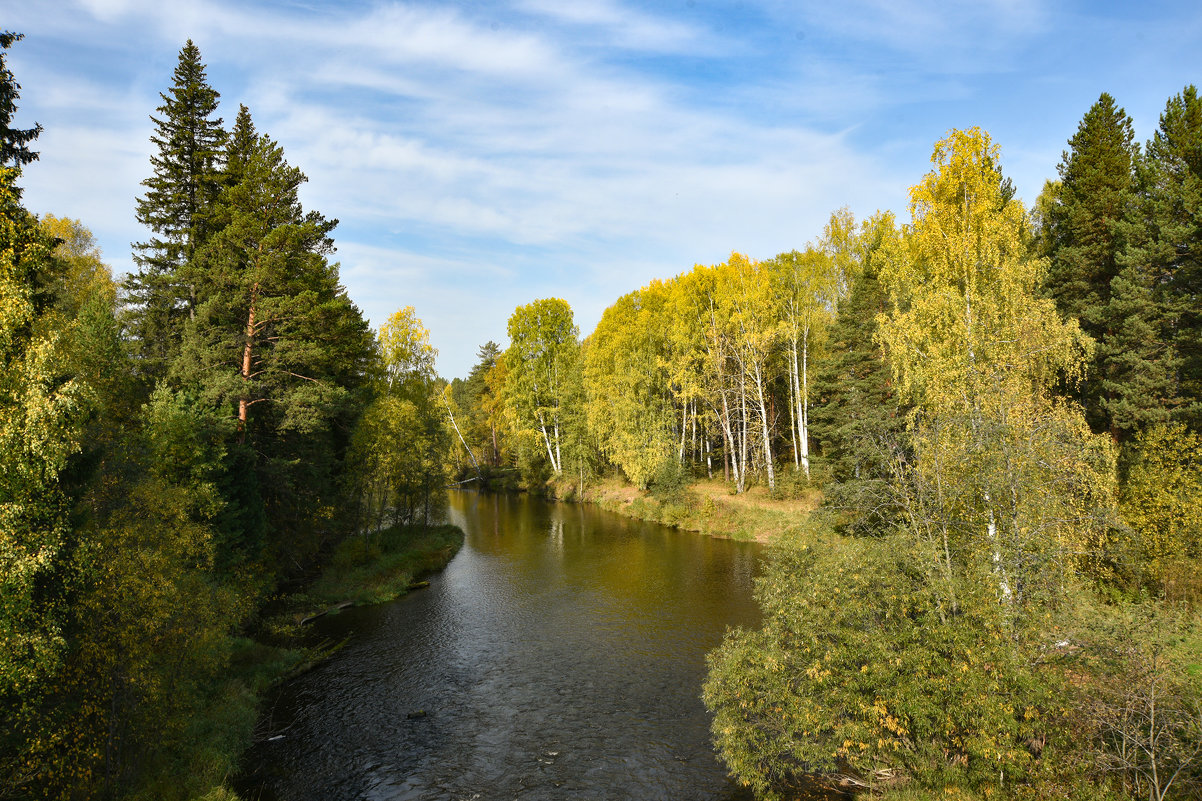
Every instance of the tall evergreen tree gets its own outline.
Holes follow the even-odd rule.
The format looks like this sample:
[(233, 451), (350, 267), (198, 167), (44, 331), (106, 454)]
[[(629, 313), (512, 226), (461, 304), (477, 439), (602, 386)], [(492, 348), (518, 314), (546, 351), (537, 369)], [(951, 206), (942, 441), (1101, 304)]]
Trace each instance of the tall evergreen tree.
[(5, 62), (5, 52), (12, 44), (23, 39), (23, 35), (3, 30), (0, 34), (0, 166), (11, 167), (20, 167), (37, 159), (39, 154), (29, 149), (29, 145), (42, 132), (42, 127), (39, 123), (28, 129), (16, 129), (11, 127), (12, 118), (15, 114), (17, 107), (16, 102), (20, 96), (20, 87)]
[(1148, 143), (1139, 171), (1139, 199), (1130, 224), (1131, 242), (1123, 260), (1133, 268), (1144, 271), (1162, 315), (1166, 358), (1177, 357), (1176, 390), (1180, 398), (1177, 414), (1195, 430), (1202, 430), (1202, 99), (1192, 84), (1168, 101), (1157, 131)]
[(1167, 422), (1177, 403), (1176, 375), (1179, 364), (1175, 348), (1168, 336), (1163, 303), (1157, 301), (1157, 291), (1147, 270), (1138, 265), (1127, 265), (1111, 282), (1110, 297), (1107, 307), (1108, 328), (1098, 346), (1096, 362), (1101, 367), (1098, 382), (1101, 398), (1094, 414), (1104, 416), (1109, 431), (1117, 441), (1125, 442), (1152, 425)]
[(163, 103), (151, 119), (156, 130), (151, 140), (158, 150), (150, 159), (154, 174), (142, 182), (147, 194), (137, 200), (136, 218), (153, 233), (148, 242), (134, 244), (136, 270), (125, 283), (130, 309), (129, 325), (146, 375), (151, 379), (161, 379), (178, 350), (184, 320), (193, 315), (199, 302), (196, 287), (182, 279), (180, 275), (214, 231), (213, 208), (221, 188), (223, 153), (226, 136), (220, 118), (214, 117), (220, 95), (208, 84), (199, 48), (189, 39), (181, 51), (169, 93), (160, 93)]
[(239, 178), (225, 188), (211, 216), (222, 225), (199, 252), (187, 274), (204, 293), (193, 318), (186, 323), (181, 354), (170, 371), (171, 383), (198, 393), (205, 403), (226, 413), (234, 428), (229, 453), (244, 456), (231, 469), (236, 475), (227, 494), (238, 504), (253, 510), (255, 495), (252, 486), (257, 471), (271, 521), (277, 530), (305, 531), (313, 529), (317, 507), (332, 508), (340, 455), (348, 441), (354, 414), (353, 392), (364, 383), (373, 346), (365, 321), (339, 284), (337, 268), (325, 258), (334, 250), (330, 233), (338, 222), (302, 208), (297, 195), (305, 174), (287, 163), (280, 145), (265, 135), (255, 136), (248, 112), (239, 114), (229, 161)]
[(877, 317), (888, 310), (887, 294), (881, 284), (871, 259), (866, 259), (863, 270), (853, 283), (849, 295), (840, 302), (830, 334), (830, 356), (817, 376), (816, 391), (819, 401), (813, 413), (813, 428), (835, 478), (841, 482), (859, 479), (881, 479), (886, 477), (879, 440), (904, 429), (904, 419), (898, 412), (898, 403), (889, 366), (882, 348), (874, 339), (878, 328)]
[[(1121, 271), (1120, 257), (1125, 245), (1121, 222), (1132, 200), (1133, 167), (1139, 154), (1130, 119), (1109, 94), (1103, 93), (1083, 118), (1059, 166), (1061, 180), (1055, 202), (1048, 211), (1045, 234), (1051, 248), (1048, 274), (1043, 285), (1064, 316), (1078, 319), (1083, 330), (1104, 346), (1122, 322), (1111, 307), (1111, 284)], [(1125, 369), (1108, 363), (1109, 356), (1122, 356), (1112, 347), (1103, 347), (1096, 352), (1094, 363), (1075, 392), (1088, 412), (1094, 430), (1109, 430), (1119, 436), (1108, 410), (1123, 391), (1119, 375)]]
[(478, 360), (464, 383), (463, 405), (468, 411), (468, 426), (471, 433), (469, 437), (474, 444), (478, 444), (487, 464), (497, 466), (500, 461), (500, 446), (497, 422), (489, 413), (489, 409), (495, 404), (494, 392), (488, 381), (489, 373), (495, 369), (502, 352), (498, 344), (490, 340), (478, 349)]
[(902, 441), (906, 418), (896, 393), (889, 363), (882, 347), (877, 341), (878, 317), (888, 311), (888, 296), (877, 273), (878, 250), (886, 239), (897, 236), (892, 213), (878, 214), (864, 223), (859, 234), (863, 268), (852, 282), (849, 294), (840, 300), (830, 333), (829, 354), (815, 380), (816, 407), (813, 416), (813, 431), (836, 483), (827, 490), (827, 507), (842, 510), (844, 528), (851, 533), (879, 533), (891, 520), (894, 513), (887, 484), (890, 474), (890, 458)]

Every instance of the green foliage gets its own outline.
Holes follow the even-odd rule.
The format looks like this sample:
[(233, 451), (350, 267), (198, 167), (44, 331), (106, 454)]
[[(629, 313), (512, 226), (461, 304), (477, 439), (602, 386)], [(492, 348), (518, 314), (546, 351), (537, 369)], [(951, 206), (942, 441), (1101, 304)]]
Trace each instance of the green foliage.
[(813, 413), (813, 429), (837, 486), (828, 489), (828, 505), (846, 511), (845, 525), (854, 532), (879, 530), (891, 518), (885, 504), (867, 500), (871, 494), (881, 495), (879, 484), (890, 476), (889, 458), (901, 435), (906, 417), (894, 390), (889, 363), (876, 339), (878, 327), (877, 318), (888, 309), (888, 298), (878, 278), (875, 255), (886, 237), (895, 236), (892, 214), (879, 215), (866, 222), (863, 229), (864, 266), (851, 285), (850, 293), (840, 301), (830, 335), (830, 357), (823, 363), (815, 383), (816, 407)]
[(1019, 396), (1060, 379), (1077, 379), (1091, 345), (1074, 321), (1061, 322), (1051, 302), (1036, 297), (1047, 263), (1028, 256), (1028, 225), (1022, 205), (1006, 195), (1006, 184), (997, 165), (1001, 153), (986, 133), (976, 128), (952, 133), (936, 144), (932, 160), (936, 168), (911, 190), (912, 222), (901, 237), (886, 239), (879, 264), (880, 276), (894, 305), (880, 320), (879, 339), (888, 351), (901, 394), (921, 406), (983, 408), (1005, 383), (1013, 383)]
[(558, 474), (564, 470), (563, 455), (565, 440), (570, 434), (579, 439), (582, 432), (568, 430), (565, 417), (574, 393), (579, 391), (580, 354), (579, 335), (570, 306), (560, 298), (538, 300), (517, 308), (509, 319), (508, 332), (511, 344), (505, 355), (506, 369), (505, 396), (527, 466), (523, 473), (536, 470), (544, 450), (551, 474)]
[(1040, 691), (1015, 652), (1002, 608), (980, 576), (967, 576), (950, 584), (930, 572), (928, 556), (906, 538), (855, 541), (821, 540), (810, 546), (778, 548), (756, 590), (765, 617), (760, 631), (734, 630), (712, 656), (703, 698), (714, 714), (714, 740), (735, 777), (766, 798), (781, 798), (812, 773), (849, 773), (872, 785), (901, 773), (932, 787), (959, 780), (982, 788), (1021, 778), (1034, 758), (1024, 743), (1039, 730)]
[(1202, 790), (1202, 641), (1199, 618), (1179, 607), (1148, 601), (1106, 608), (1089, 605), (1079, 611), (1070, 632), (1076, 646), (1060, 658), (1067, 670), (1085, 678), (1073, 686), (1080, 749), (1086, 753), (1093, 782), (1128, 798), (1173, 799), (1196, 798)]
[(1060, 180), (1055, 202), (1048, 211), (1047, 227), (1052, 244), (1051, 258), (1045, 286), (1064, 315), (1080, 320), (1082, 329), (1099, 339), (1107, 324), (1105, 317), (1111, 282), (1120, 269), (1119, 256), (1124, 245), (1118, 226), (1130, 203), (1134, 164), (1139, 155), (1131, 120), (1109, 94), (1103, 93), (1084, 116), (1059, 166)]
[[(1174, 414), (1196, 431), (1202, 429), (1202, 229), (1202, 115), (1202, 99), (1192, 84), (1167, 102), (1156, 131), (1137, 170), (1137, 196), (1126, 227), (1129, 244), (1123, 262), (1143, 275), (1147, 286), (1153, 289), (1157, 313), (1150, 321), (1159, 328), (1159, 347), (1149, 355), (1159, 358), (1158, 373), (1175, 374), (1176, 386), (1172, 388), (1180, 406)], [(1161, 400), (1173, 400), (1173, 395), (1166, 395)]]
[(434, 520), (445, 503), (446, 469), (445, 460), (449, 439), (442, 424), (445, 413), (432, 395), (414, 399), (385, 394), (372, 402), (363, 415), (352, 437), (349, 455), (353, 496), (357, 499), (360, 530), (371, 531), (388, 524), (409, 524)]
[(215, 537), (212, 559), (219, 573), (223, 574), (238, 566), (256, 562), (261, 555), (266, 531), (265, 511), (258, 495), (252, 453), (233, 439), (234, 421), (187, 394), (162, 388), (156, 390), (146, 408), (145, 430), (152, 472), (170, 485), (185, 490), (189, 503), (188, 514), (194, 521), (213, 525)]
[(49, 270), (52, 242), (19, 204), (14, 183), (19, 174), (15, 169), (0, 167), (0, 706), (21, 710), (59, 670), (65, 642), (63, 628), (75, 580), (74, 551), (76, 542), (70, 518), (73, 499), (65, 483), (72, 461), (82, 448), (83, 425), (93, 398), (87, 387), (69, 376), (70, 321), (38, 301), (36, 289)]
[(351, 467), (348, 478), (357, 511), (359, 531), (372, 531), (388, 525), (428, 523), (437, 518), (445, 502), (447, 458), (450, 439), (442, 393), (434, 379), (434, 350), (429, 343), (429, 334), (410, 306), (394, 314), (379, 331), (379, 349), (382, 354), (385, 378), (376, 397), (365, 410), (351, 437), (348, 460)]
[(392, 526), (370, 535), (350, 537), (338, 546), (320, 579), (306, 590), (305, 597), (311, 604), (326, 605), (349, 600), (359, 604), (384, 602), (405, 594), (416, 579), (444, 566), (463, 545), (464, 533), (453, 525), (436, 526)]
[(20, 167), (38, 159), (38, 153), (29, 149), (29, 145), (39, 136), (43, 129), (40, 123), (29, 129), (16, 129), (11, 127), (12, 119), (16, 112), (21, 87), (5, 63), (6, 51), (16, 42), (24, 38), (22, 34), (4, 31), (0, 35), (0, 167)]
[(631, 483), (642, 490), (648, 487), (669, 464), (678, 464), (672, 452), (675, 440), (672, 383), (668, 374), (669, 361), (668, 322), (665, 306), (669, 289), (664, 283), (655, 282), (644, 288), (622, 297), (606, 310), (584, 349), (584, 388), (588, 403), (588, 425), (606, 457), (621, 469)]
[[(332, 249), (330, 234), (336, 223), (301, 207), (297, 192), (306, 179), (302, 172), (288, 164), (278, 143), (256, 132), (244, 108), (230, 142), (224, 188), (208, 208), (206, 240), (175, 273), (193, 290), (195, 300), (176, 356), (172, 359), (168, 383), (190, 395), (222, 429), (223, 497), (233, 518), (222, 526), (249, 554), (257, 541), (265, 541), (270, 559), (303, 566), (340, 527), (334, 510), (340, 505), (341, 465), (375, 353), (368, 326), (339, 283), (337, 267), (325, 259)], [(265, 528), (261, 519), (264, 513), (273, 525)]]
[(1128, 527), (1129, 540), (1120, 570), (1137, 584), (1150, 584), (1178, 599), (1198, 601), (1200, 588), (1196, 579), (1190, 580), (1202, 556), (1202, 438), (1179, 423), (1146, 428), (1134, 442), (1120, 501), (1121, 517)]
[(1119, 441), (1127, 441), (1143, 429), (1167, 422), (1179, 405), (1177, 379), (1180, 361), (1168, 335), (1171, 324), (1162, 303), (1158, 303), (1150, 272), (1130, 264), (1123, 268), (1111, 283), (1107, 325), (1108, 329), (1101, 338), (1097, 351), (1100, 398), (1090, 407), (1096, 420), (1101, 414), (1112, 435)]
[(180, 273), (192, 260), (214, 230), (213, 211), (222, 184), (221, 165), (226, 135), (216, 114), (219, 95), (208, 83), (199, 49), (189, 40), (180, 52), (171, 87), (151, 120), (156, 128), (151, 140), (157, 151), (151, 156), (152, 176), (143, 181), (147, 193), (137, 201), (137, 221), (152, 231), (149, 241), (135, 245), (135, 270), (124, 283), (129, 302), (128, 324), (144, 375), (156, 379), (165, 375), (178, 350), (185, 320), (197, 309), (197, 288)]

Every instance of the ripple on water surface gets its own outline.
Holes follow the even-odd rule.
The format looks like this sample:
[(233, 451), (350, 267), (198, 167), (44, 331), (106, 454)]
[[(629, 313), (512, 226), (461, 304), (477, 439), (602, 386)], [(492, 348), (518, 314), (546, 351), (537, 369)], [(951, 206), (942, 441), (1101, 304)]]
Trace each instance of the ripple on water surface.
[(584, 506), (546, 503), (533, 498), (452, 494), (451, 518), (467, 532), (466, 546), (429, 588), (387, 605), (352, 610), (318, 621), (327, 637), (354, 636), (335, 657), (281, 689), (270, 703), (269, 734), (284, 737), (260, 743), (250, 752), (241, 788), (245, 798), (286, 801), (337, 801), (355, 799), (748, 799), (726, 776), (710, 745), (708, 716), (699, 698), (705, 658), (729, 625), (756, 625), (751, 586), (759, 551), (756, 545), (715, 540), (621, 518)]

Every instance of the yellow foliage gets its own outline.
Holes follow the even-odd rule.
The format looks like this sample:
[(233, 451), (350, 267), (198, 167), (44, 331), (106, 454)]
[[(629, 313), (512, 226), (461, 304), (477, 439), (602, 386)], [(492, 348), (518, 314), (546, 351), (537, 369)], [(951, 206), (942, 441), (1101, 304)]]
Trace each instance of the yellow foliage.
[(1026, 392), (1044, 388), (1060, 376), (1078, 377), (1093, 345), (1074, 322), (1062, 323), (1052, 301), (1036, 295), (1047, 264), (1028, 255), (1029, 222), (1019, 200), (1006, 197), (998, 168), (999, 148), (978, 127), (964, 131), (954, 130), (936, 145), (932, 158), (935, 169), (911, 190), (911, 222), (900, 237), (889, 236), (880, 250), (880, 278), (891, 292), (894, 307), (880, 318), (880, 335), (903, 391), (918, 403), (934, 407), (975, 407), (997, 393), (1000, 384), (1021, 381)]
[(1130, 468), (1121, 498), (1121, 516), (1133, 532), (1144, 568), (1153, 580), (1164, 581), (1168, 564), (1175, 560), (1199, 558), (1202, 554), (1202, 438), (1181, 424), (1170, 424), (1151, 428), (1141, 433), (1135, 444), (1135, 458)]

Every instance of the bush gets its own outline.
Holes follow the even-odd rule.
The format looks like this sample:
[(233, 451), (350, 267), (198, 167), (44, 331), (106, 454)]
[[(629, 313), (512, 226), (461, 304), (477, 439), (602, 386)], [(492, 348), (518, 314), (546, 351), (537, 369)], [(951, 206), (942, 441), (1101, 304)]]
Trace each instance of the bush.
[(675, 458), (663, 459), (650, 482), (649, 489), (652, 496), (662, 503), (674, 503), (679, 504), (685, 499), (691, 478), (686, 468)]
[(1034, 759), (1026, 744), (1040, 729), (1039, 689), (1023, 665), (988, 581), (961, 581), (951, 585), (934, 576), (912, 542), (901, 538), (849, 541), (827, 537), (810, 546), (779, 548), (757, 587), (757, 598), (765, 616), (759, 631), (734, 630), (711, 656), (703, 698), (714, 715), (713, 732), (719, 751), (737, 779), (768, 799), (805, 785), (807, 774), (847, 773), (869, 784), (908, 776), (927, 788), (950, 784), (984, 788), (1021, 777)]
[(1081, 710), (1086, 737), (1080, 745), (1097, 777), (1118, 791), (1158, 801), (1169, 798), (1199, 798), (1202, 794), (1202, 625), (1195, 616), (1167, 604), (1149, 601), (1110, 608), (1081, 610), (1079, 628), (1072, 636), (1074, 647), (1066, 661), (1075, 674), (1085, 678), (1077, 686), (1077, 708)]

